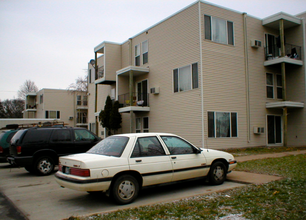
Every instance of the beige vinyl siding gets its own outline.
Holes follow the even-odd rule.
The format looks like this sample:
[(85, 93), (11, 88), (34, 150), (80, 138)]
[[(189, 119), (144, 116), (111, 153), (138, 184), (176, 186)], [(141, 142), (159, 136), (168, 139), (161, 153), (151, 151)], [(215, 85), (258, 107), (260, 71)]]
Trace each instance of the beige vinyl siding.
[[(247, 138), (246, 103), (245, 71), (244, 58), (243, 18), (242, 14), (230, 11), (203, 3), (201, 6), (202, 23), (203, 49), (202, 53), (203, 58), (204, 110), (204, 118), (206, 145), (210, 148), (227, 148), (245, 146)], [(238, 132), (238, 137), (226, 138), (207, 138), (208, 134), (207, 111), (226, 112), (237, 112)], [(216, 43), (209, 40), (205, 40), (204, 23), (204, 15), (208, 15), (233, 22), (234, 26), (234, 46), (225, 44)]]
[(104, 54), (105, 52), (105, 67), (104, 65), (105, 71), (105, 79), (108, 80), (116, 81), (116, 71), (120, 69), (121, 69), (121, 45), (108, 43), (105, 43)]
[[(266, 72), (274, 72), (276, 71), (266, 70), (263, 64), (264, 64), (265, 58), (264, 54), (265, 52), (264, 48), (265, 40), (265, 29), (262, 25), (262, 21), (251, 17), (247, 17), (247, 42), (249, 73), (249, 90), (250, 98), (249, 96), (250, 104), (250, 143), (247, 144), (247, 146), (262, 146), (266, 145), (266, 136), (267, 132), (266, 125), (266, 116), (267, 112), (265, 107), (267, 99), (266, 98)], [(259, 40), (262, 42), (262, 46), (258, 48), (251, 48), (251, 40)], [(265, 133), (258, 135), (253, 133), (254, 127), (265, 127)]]
[(149, 99), (150, 99), (149, 126), (150, 132), (170, 132), (175, 133), (184, 137), (201, 147), (201, 112), (200, 89), (196, 89), (177, 93), (173, 93), (173, 69), (174, 69), (195, 63), (199, 63), (199, 42), (198, 19), (198, 12), (197, 3), (189, 8), (175, 15), (149, 30), (148, 34), (144, 33), (134, 40), (135, 44), (148, 40), (149, 50), (149, 62), (143, 66), (149, 66), (150, 70), (148, 77), (149, 88), (154, 87), (160, 87), (160, 94), (156, 95), (150, 94)]

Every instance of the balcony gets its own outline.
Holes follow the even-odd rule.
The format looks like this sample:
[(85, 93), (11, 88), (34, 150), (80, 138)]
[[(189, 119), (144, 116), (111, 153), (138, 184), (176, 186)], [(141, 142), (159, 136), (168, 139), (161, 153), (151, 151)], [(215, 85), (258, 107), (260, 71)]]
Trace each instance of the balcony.
[(120, 95), (118, 96), (119, 106), (120, 104), (119, 112), (121, 113), (133, 111), (143, 112), (147, 112), (150, 111), (149, 102), (149, 93), (134, 93), (132, 94), (133, 98), (132, 104), (130, 101), (130, 93), (125, 93), (127, 94)]
[(294, 45), (290, 44), (285, 44), (285, 50), (286, 54), (285, 57), (280, 57), (280, 53), (279, 51), (280, 49), (276, 47), (275, 48), (271, 48), (265, 47), (265, 53), (266, 61), (264, 62), (264, 66), (268, 66), (277, 64), (284, 63), (292, 64), (301, 66), (303, 65), (302, 56), (302, 50), (301, 46)]

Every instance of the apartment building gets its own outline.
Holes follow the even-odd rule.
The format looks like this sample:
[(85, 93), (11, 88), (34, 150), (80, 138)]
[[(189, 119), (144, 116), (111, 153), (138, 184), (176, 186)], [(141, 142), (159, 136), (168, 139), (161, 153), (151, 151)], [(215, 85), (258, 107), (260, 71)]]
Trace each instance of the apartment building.
[(87, 128), (88, 126), (87, 119), (88, 121), (88, 106), (87, 93), (79, 91), (73, 91), (58, 89), (42, 89), (35, 93), (28, 93), (26, 96), (25, 105), (25, 109), (23, 113), (25, 118), (53, 119), (57, 120), (62, 121), (69, 126), (78, 127), (83, 127)]
[(88, 108), (90, 129), (103, 138), (106, 133), (97, 120), (99, 113), (103, 108), (108, 95), (114, 100), (119, 100), (123, 121), (120, 133), (139, 132), (165, 132), (174, 133), (182, 136), (199, 146), (217, 149), (259, 146), (300, 146), (306, 144), (305, 75), (305, 22), (306, 12), (295, 16), (281, 12), (262, 19), (202, 1), (198, 1), (122, 43), (116, 43), (105, 41), (94, 48), (95, 58), (88, 66), (89, 107)]

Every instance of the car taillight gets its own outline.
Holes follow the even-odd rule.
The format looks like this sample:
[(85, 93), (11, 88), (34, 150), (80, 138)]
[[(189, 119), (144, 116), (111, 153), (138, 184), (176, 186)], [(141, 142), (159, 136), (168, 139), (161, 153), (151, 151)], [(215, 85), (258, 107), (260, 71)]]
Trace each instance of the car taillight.
[(21, 154), (21, 146), (17, 146), (16, 148), (17, 152), (17, 154)]
[(60, 163), (58, 166), (58, 171), (61, 171), (62, 173), (62, 165)]
[(0, 145), (0, 153), (3, 153), (3, 149)]
[(70, 170), (70, 174), (72, 175), (84, 177), (89, 177), (90, 175), (90, 171), (89, 169), (85, 169), (73, 168), (71, 166)]

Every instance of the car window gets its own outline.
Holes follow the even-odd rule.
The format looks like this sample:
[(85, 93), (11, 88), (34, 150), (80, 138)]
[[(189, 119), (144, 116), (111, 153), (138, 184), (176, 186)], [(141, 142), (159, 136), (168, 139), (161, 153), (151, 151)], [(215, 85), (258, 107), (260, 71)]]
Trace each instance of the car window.
[(132, 154), (131, 157), (137, 157), (154, 156), (158, 156), (165, 155), (165, 151), (156, 137), (144, 137), (142, 138), (138, 138), (136, 143)]
[(28, 131), (26, 130), (20, 130), (12, 137), (11, 142), (13, 144), (15, 144), (17, 140), (19, 140), (24, 133)]
[(90, 149), (87, 153), (98, 154), (102, 155), (111, 156), (120, 157), (123, 151), (124, 150), (129, 139), (128, 137), (118, 136), (112, 136), (103, 140)]
[(15, 134), (17, 132), (12, 132), (7, 136), (6, 141), (8, 143), (10, 143), (10, 141)]
[(0, 134), (0, 140), (1, 140), (5, 133), (6, 132), (4, 132)]
[(69, 130), (64, 130), (60, 129), (62, 130), (54, 130), (52, 136), (51, 140), (53, 141), (51, 142), (70, 142), (71, 140), (71, 135)]
[(95, 139), (95, 136), (92, 134), (87, 130), (74, 130), (75, 136), (75, 140), (78, 141), (91, 141)]
[(171, 154), (171, 155), (182, 154), (190, 154), (194, 153), (194, 149), (192, 145), (191, 145), (185, 141), (177, 137), (168, 136), (164, 136), (162, 137), (161, 137), (164, 142), (168, 148)]
[[(50, 136), (51, 130), (46, 129), (42, 130), (38, 129), (34, 129), (32, 130), (28, 130), (28, 131), (23, 140), (24, 143), (41, 143), (46, 142), (48, 141)], [(15, 137), (14, 135), (13, 139)]]

